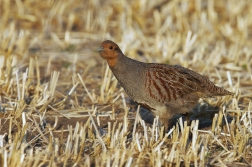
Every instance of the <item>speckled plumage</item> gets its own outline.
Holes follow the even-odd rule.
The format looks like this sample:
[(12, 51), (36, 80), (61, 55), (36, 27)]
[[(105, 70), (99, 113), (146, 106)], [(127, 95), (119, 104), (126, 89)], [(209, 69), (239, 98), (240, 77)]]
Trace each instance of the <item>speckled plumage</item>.
[(98, 50), (103, 58), (107, 61), (110, 68), (117, 79), (128, 95), (136, 102), (142, 106), (152, 111), (154, 114), (159, 116), (161, 122), (168, 128), (168, 120), (174, 115), (180, 113), (185, 113), (191, 110), (197, 103), (199, 98), (206, 97), (232, 95), (232, 93), (224, 89), (214, 85), (209, 79), (189, 69), (176, 65), (175, 66), (171, 65), (152, 63), (145, 63), (134, 60), (127, 57), (123, 54), (117, 44), (108, 40), (103, 42)]

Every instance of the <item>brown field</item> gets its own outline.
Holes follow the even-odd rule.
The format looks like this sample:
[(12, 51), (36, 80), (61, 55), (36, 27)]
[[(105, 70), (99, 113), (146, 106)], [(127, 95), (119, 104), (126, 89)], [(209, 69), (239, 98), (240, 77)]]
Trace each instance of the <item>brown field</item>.
[[(88, 0), (46, 0), (42, 1), (26, 0), (0, 0), (0, 167), (6, 167), (85, 166), (126, 166), (244, 166), (252, 166), (252, 20), (252, 5), (251, 0), (155, 0), (120, 0), (116, 1)], [(125, 55), (140, 61), (173, 64), (177, 64), (191, 69), (207, 77), (217, 85), (235, 93), (234, 97), (229, 96), (200, 99), (198, 104), (193, 111), (185, 116), (178, 115), (171, 119), (173, 123), (168, 133), (164, 133), (163, 127), (158, 126), (158, 118), (153, 118), (149, 111), (139, 107), (128, 97), (96, 50), (105, 39), (113, 40), (120, 46)]]

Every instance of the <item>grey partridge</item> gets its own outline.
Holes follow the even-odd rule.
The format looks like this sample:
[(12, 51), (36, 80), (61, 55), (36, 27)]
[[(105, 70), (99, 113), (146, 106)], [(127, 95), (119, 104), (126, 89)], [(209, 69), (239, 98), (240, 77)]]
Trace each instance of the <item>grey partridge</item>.
[(189, 69), (176, 65), (172, 65), (140, 62), (125, 56), (116, 43), (108, 40), (102, 42), (98, 51), (100, 54), (107, 62), (114, 75), (117, 79), (128, 95), (130, 97), (137, 103), (143, 107), (150, 110), (155, 115), (159, 116), (160, 121), (168, 130), (168, 120), (174, 115), (179, 113), (182, 114), (191, 110), (198, 102), (199, 98), (206, 97), (232, 95), (233, 93), (215, 85), (209, 79)]

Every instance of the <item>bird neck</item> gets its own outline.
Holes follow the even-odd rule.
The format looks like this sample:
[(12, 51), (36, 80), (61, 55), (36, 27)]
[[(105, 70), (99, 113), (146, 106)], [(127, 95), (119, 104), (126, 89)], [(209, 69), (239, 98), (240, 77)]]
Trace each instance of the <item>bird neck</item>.
[(141, 73), (143, 73), (145, 67), (143, 63), (127, 57), (123, 55), (119, 55), (116, 60), (114, 66), (110, 66), (110, 68), (115, 76), (122, 85), (126, 82), (135, 82), (136, 78), (139, 80), (138, 78)]
[(135, 70), (142, 68), (138, 66), (141, 66), (142, 62), (137, 61), (133, 59), (129, 58), (126, 56), (122, 54), (119, 54), (116, 59), (112, 59), (107, 61), (110, 68), (113, 72), (115, 75), (124, 73), (128, 73), (128, 74), (134, 71)]
[(115, 66), (110, 66), (110, 68), (120, 84), (124, 89), (130, 97), (136, 100), (137, 94), (138, 90), (141, 89), (144, 84), (144, 78), (142, 77), (140, 77), (144, 75), (145, 64), (141, 62), (134, 60), (123, 55), (120, 55), (117, 59), (114, 65)]
[(113, 59), (108, 59), (107, 62), (110, 67), (114, 67), (117, 61), (117, 59), (115, 58)]

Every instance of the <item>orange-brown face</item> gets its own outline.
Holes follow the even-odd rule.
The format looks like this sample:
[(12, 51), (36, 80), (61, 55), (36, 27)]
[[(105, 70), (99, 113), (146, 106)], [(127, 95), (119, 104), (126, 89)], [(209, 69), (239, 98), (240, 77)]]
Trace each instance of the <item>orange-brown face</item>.
[(120, 49), (117, 44), (111, 41), (107, 40), (103, 42), (102, 41), (100, 48), (99, 47), (98, 51), (103, 58), (108, 62), (109, 66), (114, 66), (114, 65), (116, 62), (118, 54), (121, 54), (122, 53)]

